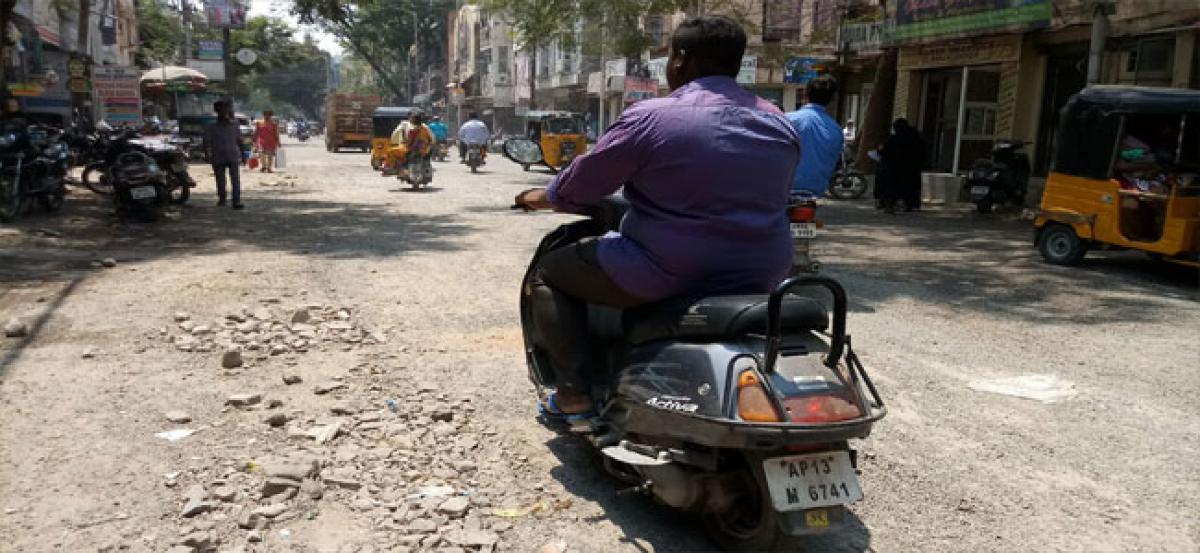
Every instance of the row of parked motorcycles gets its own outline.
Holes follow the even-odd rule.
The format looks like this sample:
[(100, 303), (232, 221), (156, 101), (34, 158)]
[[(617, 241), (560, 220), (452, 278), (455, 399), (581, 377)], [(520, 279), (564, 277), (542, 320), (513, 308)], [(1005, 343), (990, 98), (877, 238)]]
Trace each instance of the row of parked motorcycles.
[[(195, 184), (188, 172), (188, 156), (179, 146), (165, 142), (144, 138), (134, 129), (116, 129), (102, 125), (93, 132), (78, 130), (66, 131), (56, 127), (38, 124), (16, 125), (9, 124), (0, 133), (0, 222), (11, 222), (38, 205), (47, 212), (59, 211), (63, 206), (68, 184), (80, 184), (98, 194), (111, 197), (118, 215), (148, 221), (159, 220), (168, 205), (186, 203)], [(71, 179), (73, 168), (83, 168), (79, 179)]]

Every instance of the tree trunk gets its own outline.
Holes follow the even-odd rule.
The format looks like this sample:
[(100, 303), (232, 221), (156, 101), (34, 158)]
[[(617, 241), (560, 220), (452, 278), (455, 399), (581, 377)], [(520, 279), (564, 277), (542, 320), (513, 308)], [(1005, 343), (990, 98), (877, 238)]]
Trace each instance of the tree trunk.
[(392, 80), (388, 74), (373, 56), (366, 51), (359, 42), (351, 33), (347, 32), (339, 33), (350, 45), (353, 50), (369, 64), (379, 78), (397, 98), (404, 98), (404, 91)]
[(537, 66), (537, 58), (538, 48), (533, 46), (531, 56), (529, 62), (529, 81), (530, 97), (529, 110), (531, 111), (536, 109), (536, 88)]
[(881, 145), (889, 134), (897, 77), (897, 62), (898, 50), (893, 47), (884, 51), (879, 60), (873, 88), (865, 116), (860, 128), (855, 166), (869, 172), (875, 168), (875, 162), (868, 157), (867, 153)]
[(8, 72), (9, 48), (8, 41), (9, 37), (8, 32), (9, 25), (12, 20), (12, 13), (15, 8), (16, 0), (0, 0), (0, 92), (6, 93), (8, 89)]
[(79, 10), (80, 18), (78, 30), (78, 34), (77, 49), (79, 53), (86, 55), (90, 55), (88, 45), (90, 24), (90, 16), (91, 0), (79, 0)]

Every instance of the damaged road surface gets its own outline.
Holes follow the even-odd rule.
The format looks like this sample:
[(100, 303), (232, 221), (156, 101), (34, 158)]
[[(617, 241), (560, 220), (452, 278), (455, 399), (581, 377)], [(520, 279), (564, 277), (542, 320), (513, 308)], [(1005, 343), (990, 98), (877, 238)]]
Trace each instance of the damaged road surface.
[[(508, 551), (512, 552), (712, 551), (694, 516), (656, 505), (604, 476), (589, 446), (536, 424), (518, 326), (517, 285), (538, 239), (567, 216), (509, 212), (514, 194), (550, 179), (493, 156), (478, 175), (458, 163), (437, 163), (433, 186), (416, 193), (370, 170), (367, 155), (330, 154), (313, 144), (289, 144), (289, 169), (279, 174), (246, 174), (245, 211), (216, 208), (209, 168), (192, 166), (200, 184), (190, 205), (156, 224), (119, 223), (98, 197), (75, 190), (61, 215), (32, 217), (0, 230), (0, 459), (0, 529), (5, 551)], [(1131, 256), (1098, 257), (1082, 268), (1068, 269), (1041, 265), (1023, 222), (947, 211), (888, 217), (856, 202), (823, 207), (822, 260), (850, 292), (854, 343), (892, 412), (858, 450), (863, 494), (849, 531), (805, 542), (806, 551), (1194, 551), (1200, 548), (1200, 407), (1191, 393), (1200, 386), (1196, 278)]]

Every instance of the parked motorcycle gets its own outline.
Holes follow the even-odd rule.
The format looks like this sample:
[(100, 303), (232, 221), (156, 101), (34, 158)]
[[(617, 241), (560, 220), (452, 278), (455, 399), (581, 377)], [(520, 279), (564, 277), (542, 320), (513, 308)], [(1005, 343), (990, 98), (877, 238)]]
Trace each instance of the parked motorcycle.
[(472, 173), (477, 173), (480, 166), (486, 164), (484, 151), (482, 145), (476, 144), (468, 144), (466, 147), (466, 155), (465, 162), (470, 168)]
[(1018, 207), (1024, 205), (1031, 168), (1029, 156), (1023, 151), (1023, 147), (1029, 143), (1021, 141), (998, 140), (993, 147), (991, 159), (983, 158), (975, 161), (964, 186), (978, 212), (982, 214), (991, 213), (996, 205), (1003, 205), (1007, 204)]
[(814, 274), (820, 271), (822, 265), (816, 259), (812, 249), (812, 243), (816, 238), (818, 231), (823, 225), (816, 218), (818, 203), (816, 198), (811, 192), (799, 191), (792, 194), (788, 208), (788, 217), (790, 224), (793, 246), (793, 259), (791, 275), (798, 275), (807, 273)]
[(189, 173), (188, 155), (185, 150), (173, 143), (141, 139), (137, 134), (129, 131), (120, 131), (113, 133), (102, 133), (96, 143), (99, 159), (88, 164), (84, 168), (81, 178), (83, 184), (92, 191), (104, 195), (109, 195), (114, 192), (107, 168), (121, 153), (139, 152), (145, 154), (154, 160), (157, 166), (163, 173), (165, 187), (168, 193), (168, 202), (178, 205), (186, 204), (190, 197), (190, 189), (195, 187), (196, 183)]
[(13, 129), (9, 132), (0, 134), (0, 222), (9, 222), (20, 216), (28, 202), (37, 201), (48, 212), (58, 211), (63, 205), (66, 192), (66, 178), (69, 167), (70, 151), (66, 143), (61, 140), (62, 131), (56, 128), (37, 125), (31, 125), (23, 129)]
[[(853, 522), (847, 507), (863, 498), (857, 474), (858, 458), (848, 441), (868, 437), (874, 423), (886, 416), (885, 405), (852, 347), (846, 328), (847, 296), (841, 284), (829, 278), (805, 276), (784, 281), (770, 294), (676, 298), (623, 312), (593, 307), (590, 332), (601, 367), (590, 390), (599, 415), (570, 428), (602, 451), (605, 471), (630, 485), (629, 491), (647, 494), (667, 506), (699, 513), (709, 537), (728, 551), (769, 551), (792, 537), (831, 532)], [(588, 219), (562, 225), (541, 240), (521, 284), (520, 311), (529, 376), (542, 396), (555, 382), (555, 373), (533, 329), (532, 298), (538, 263), (549, 252), (618, 228), (624, 210), (617, 201), (608, 200), (585, 211)], [(826, 307), (814, 299), (791, 294), (802, 289), (825, 289), (832, 297), (832, 326)]]
[(827, 192), (828, 197), (841, 200), (848, 200), (860, 198), (867, 191), (867, 180), (864, 174), (853, 166), (855, 155), (854, 149), (850, 144), (846, 144), (841, 153)]

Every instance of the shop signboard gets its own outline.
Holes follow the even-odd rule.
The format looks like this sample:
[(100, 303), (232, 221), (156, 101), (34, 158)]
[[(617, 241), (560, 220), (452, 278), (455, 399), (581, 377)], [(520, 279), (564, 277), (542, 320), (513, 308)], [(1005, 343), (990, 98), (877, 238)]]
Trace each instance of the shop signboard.
[(744, 85), (752, 85), (756, 83), (757, 79), (757, 55), (744, 55), (742, 59), (740, 70), (736, 78), (737, 83)]
[(244, 28), (246, 24), (247, 10), (242, 1), (238, 0), (203, 0), (207, 20), (210, 26), (225, 28)]
[(599, 95), (603, 92), (604, 86), (604, 80), (601, 72), (593, 72), (588, 74), (587, 93), (594, 95)]
[(92, 72), (92, 81), (95, 91), (97, 104), (101, 107), (101, 119), (110, 123), (131, 123), (137, 125), (141, 123), (141, 106), (139, 72), (133, 68), (117, 66), (94, 66)]
[(224, 55), (224, 43), (220, 40), (199, 40), (196, 54), (196, 58), (200, 60), (222, 60)]
[(787, 60), (784, 69), (784, 83), (793, 84), (805, 85), (821, 74), (827, 73), (829, 69), (829, 64), (834, 60), (810, 57), (794, 57)]
[(626, 70), (627, 62), (625, 58), (617, 58), (605, 62), (605, 72), (608, 77), (623, 76), (626, 74)]
[(643, 100), (657, 97), (658, 93), (658, 83), (653, 79), (649, 78), (626, 76), (624, 80), (624, 99), (626, 104), (631, 104)]
[(73, 55), (68, 61), (67, 65), (68, 77), (67, 87), (68, 91), (74, 94), (86, 94), (91, 92), (91, 85), (89, 73), (90, 64), (88, 64), (83, 56), (79, 55)]
[(1018, 60), (1020, 55), (1021, 36), (1017, 35), (1005, 35), (1001, 36), (977, 38), (969, 40), (956, 40), (929, 44), (917, 45), (901, 48), (897, 64), (898, 69), (903, 70), (1010, 62)]
[(650, 74), (651, 78), (655, 79), (660, 87), (665, 87), (669, 86), (666, 76), (667, 61), (667, 57), (653, 58), (647, 62), (647, 68)]
[(894, 43), (914, 42), (932, 38), (965, 37), (987, 32), (1024, 30), (1048, 27), (1051, 14), (1051, 2), (1047, 0), (902, 0), (896, 4), (894, 27), (889, 40)]

